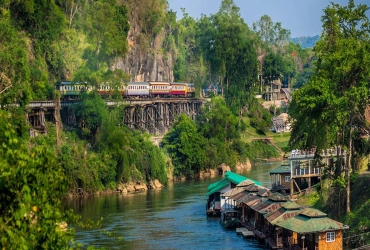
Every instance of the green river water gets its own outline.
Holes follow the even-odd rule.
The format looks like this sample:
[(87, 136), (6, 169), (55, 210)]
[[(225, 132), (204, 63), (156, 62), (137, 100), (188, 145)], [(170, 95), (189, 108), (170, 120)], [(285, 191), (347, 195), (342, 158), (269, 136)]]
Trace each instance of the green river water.
[[(66, 206), (73, 209), (85, 219), (98, 220), (103, 217), (102, 225), (98, 228), (86, 229), (77, 229), (75, 241), (87, 246), (104, 247), (110, 249), (227, 249), (265, 249), (255, 239), (244, 239), (240, 236), (236, 235), (235, 230), (224, 230), (219, 223), (219, 218), (207, 218), (205, 213), (206, 193), (208, 185), (221, 179), (221, 175), (216, 177), (170, 184), (159, 190), (153, 190), (132, 194), (116, 194), (80, 199), (74, 199), (66, 201)], [(244, 171), (240, 174), (259, 181), (266, 187), (271, 187), (269, 171), (279, 166), (282, 162), (276, 162), (254, 166), (250, 169)]]

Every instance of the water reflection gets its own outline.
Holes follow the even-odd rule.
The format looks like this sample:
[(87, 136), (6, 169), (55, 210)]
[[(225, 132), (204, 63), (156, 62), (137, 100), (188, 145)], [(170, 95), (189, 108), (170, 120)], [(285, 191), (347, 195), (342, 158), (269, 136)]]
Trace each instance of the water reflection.
[[(198, 249), (202, 248), (209, 249), (265, 249), (254, 240), (244, 240), (241, 236), (237, 236), (234, 230), (229, 231), (222, 229), (218, 218), (207, 218), (205, 214), (205, 195), (208, 185), (222, 178), (218, 176), (213, 178), (206, 178), (199, 181), (195, 180), (174, 184), (159, 190), (123, 195), (116, 194), (82, 199), (67, 200), (66, 206), (73, 209), (85, 219), (99, 220), (103, 216), (102, 226), (98, 229), (77, 229), (75, 240), (85, 245), (93, 245), (97, 247), (108, 247), (112, 249)], [(272, 164), (262, 164), (240, 173), (246, 176), (260, 181), (267, 187), (271, 187), (270, 178), (268, 172), (281, 164), (276, 163)]]

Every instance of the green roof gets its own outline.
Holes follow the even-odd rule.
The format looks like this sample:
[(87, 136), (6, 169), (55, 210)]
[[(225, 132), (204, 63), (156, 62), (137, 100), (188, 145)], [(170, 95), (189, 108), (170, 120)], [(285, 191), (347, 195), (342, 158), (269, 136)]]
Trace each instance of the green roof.
[(287, 202), (283, 204), (283, 208), (285, 208), (287, 210), (296, 210), (302, 208), (300, 205), (293, 201), (287, 201)]
[(233, 183), (237, 185), (238, 184), (242, 182), (242, 181), (249, 180), (253, 182), (255, 182), (253, 183), (259, 186), (262, 186), (262, 183), (258, 181), (252, 179), (235, 173), (229, 171), (225, 173), (225, 178), (227, 179)]
[(257, 185), (262, 186), (262, 183), (246, 177), (244, 176), (239, 175), (235, 173), (228, 171), (227, 173), (226, 171), (224, 178), (221, 180), (217, 182), (210, 184), (207, 189), (207, 193), (206, 196), (208, 196), (214, 193), (227, 186), (229, 183), (230, 182), (236, 185), (246, 180), (249, 180), (253, 182)]
[(294, 217), (289, 218), (276, 224), (278, 226), (289, 230), (295, 232), (302, 234), (308, 233), (321, 232), (347, 229), (347, 226), (339, 222), (326, 217), (326, 214), (318, 210), (310, 208), (304, 208), (299, 214)]
[(289, 163), (286, 162), (284, 163), (280, 166), (273, 170), (269, 172), (270, 175), (273, 174), (290, 173), (291, 172), (291, 168), (289, 164)]
[(215, 183), (209, 185), (208, 190), (207, 188), (208, 194), (207, 192), (206, 196), (210, 196), (210, 195), (227, 186), (228, 186), (229, 182), (227, 179), (223, 179)]

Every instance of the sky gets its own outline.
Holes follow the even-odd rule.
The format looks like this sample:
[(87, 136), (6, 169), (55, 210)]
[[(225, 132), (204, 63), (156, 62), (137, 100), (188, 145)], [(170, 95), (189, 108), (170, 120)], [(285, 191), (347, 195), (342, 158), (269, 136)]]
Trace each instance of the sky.
[[(292, 38), (296, 37), (320, 35), (322, 30), (321, 18), (323, 14), (323, 10), (333, 2), (342, 5), (347, 5), (349, 0), (234, 0), (235, 4), (240, 8), (240, 12), (246, 23), (251, 27), (253, 23), (257, 21), (265, 14), (271, 17), (273, 23), (280, 22), (282, 27), (290, 30)], [(196, 19), (202, 14), (208, 15), (217, 13), (221, 4), (221, 0), (167, 0), (169, 4), (169, 8), (177, 12), (177, 17), (179, 20), (182, 16), (181, 8), (185, 8), (187, 13)], [(354, 0), (356, 5), (359, 4), (366, 4), (370, 7), (370, 0)]]

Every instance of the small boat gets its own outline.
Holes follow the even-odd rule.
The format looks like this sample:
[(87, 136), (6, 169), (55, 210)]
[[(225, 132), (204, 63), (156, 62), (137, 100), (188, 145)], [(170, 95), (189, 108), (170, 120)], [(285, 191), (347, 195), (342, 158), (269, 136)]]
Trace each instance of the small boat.
[(220, 220), (220, 224), (226, 229), (234, 229), (240, 226), (240, 221), (238, 218), (238, 212), (233, 210), (223, 210), (222, 212), (221, 210)]

